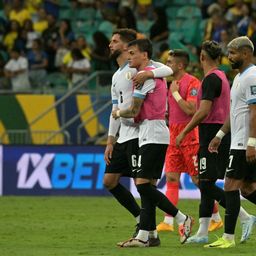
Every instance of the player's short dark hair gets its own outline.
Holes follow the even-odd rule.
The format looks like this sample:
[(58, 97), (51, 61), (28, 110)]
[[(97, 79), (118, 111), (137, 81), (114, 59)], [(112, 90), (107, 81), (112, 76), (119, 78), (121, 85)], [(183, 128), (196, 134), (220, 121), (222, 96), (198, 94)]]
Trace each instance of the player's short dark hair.
[(134, 40), (128, 43), (128, 47), (136, 45), (141, 52), (147, 52), (149, 60), (150, 59), (151, 59), (153, 51), (153, 49), (151, 41), (148, 39), (136, 39), (138, 40)]
[(211, 59), (214, 60), (218, 59), (221, 55), (222, 52), (221, 49), (220, 45), (215, 41), (211, 40), (206, 40), (208, 41), (203, 42), (202, 46), (202, 50), (204, 50)]
[(179, 58), (179, 59), (183, 64), (185, 68), (189, 65), (190, 58), (188, 52), (184, 50), (180, 49), (173, 49), (175, 50), (170, 50), (169, 53), (170, 56), (177, 58)]
[(136, 39), (137, 37), (137, 32), (135, 30), (126, 28), (120, 28), (122, 29), (118, 29), (113, 32), (113, 35), (118, 34), (119, 34), (122, 41), (128, 43)]

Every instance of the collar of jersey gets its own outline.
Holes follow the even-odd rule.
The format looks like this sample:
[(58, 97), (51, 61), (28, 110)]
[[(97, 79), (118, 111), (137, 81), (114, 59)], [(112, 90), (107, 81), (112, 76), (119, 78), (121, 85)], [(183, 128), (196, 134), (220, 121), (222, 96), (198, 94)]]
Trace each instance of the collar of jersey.
[(120, 65), (120, 70), (124, 69), (128, 64), (128, 61), (126, 61), (121, 67)]
[(251, 64), (247, 67), (246, 68), (242, 73), (239, 74), (240, 77), (242, 75), (252, 67), (256, 65), (253, 64)]

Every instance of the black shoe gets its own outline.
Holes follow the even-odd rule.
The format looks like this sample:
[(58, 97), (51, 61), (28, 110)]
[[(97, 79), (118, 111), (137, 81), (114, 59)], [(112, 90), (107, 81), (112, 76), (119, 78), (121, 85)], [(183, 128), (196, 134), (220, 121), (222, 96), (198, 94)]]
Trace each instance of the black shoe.
[(149, 239), (149, 247), (155, 247), (160, 246), (161, 243), (158, 235), (157, 238), (152, 237), (150, 238)]
[(133, 234), (132, 238), (135, 238), (137, 235), (140, 229), (139, 227), (139, 223), (137, 224), (136, 224), (135, 228), (135, 232)]

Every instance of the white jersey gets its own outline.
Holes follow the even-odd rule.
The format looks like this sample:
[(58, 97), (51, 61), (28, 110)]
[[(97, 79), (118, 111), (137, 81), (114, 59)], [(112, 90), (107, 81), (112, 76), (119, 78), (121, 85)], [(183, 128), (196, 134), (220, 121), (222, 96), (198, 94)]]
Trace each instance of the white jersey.
[[(112, 103), (114, 106), (116, 105), (118, 109), (122, 110), (126, 109), (130, 107), (132, 103), (132, 99), (133, 89), (132, 78), (137, 72), (137, 70), (129, 67), (128, 63), (126, 63), (117, 70), (114, 74), (112, 78), (112, 85), (111, 89)], [(132, 139), (138, 138), (138, 124), (135, 124), (133, 118), (120, 118), (121, 125), (119, 132), (119, 137), (117, 141), (118, 143), (122, 143)]]
[(256, 103), (256, 66), (252, 65), (245, 70), (241, 73), (237, 74), (233, 82), (231, 90), (231, 107), (230, 114), (231, 136), (231, 149), (247, 149), (247, 143), (249, 135), (249, 109), (248, 105)]
[[(165, 120), (147, 120), (147, 119), (142, 121), (139, 126), (139, 147), (140, 147), (147, 144), (167, 144), (167, 146), (170, 142), (170, 139), (169, 130), (166, 124)], [(155, 80), (151, 79), (146, 81), (145, 82), (142, 88), (134, 90), (134, 96), (136, 97), (145, 99), (148, 93), (152, 93), (154, 91), (155, 85)], [(166, 98), (166, 109), (167, 107), (167, 96)]]

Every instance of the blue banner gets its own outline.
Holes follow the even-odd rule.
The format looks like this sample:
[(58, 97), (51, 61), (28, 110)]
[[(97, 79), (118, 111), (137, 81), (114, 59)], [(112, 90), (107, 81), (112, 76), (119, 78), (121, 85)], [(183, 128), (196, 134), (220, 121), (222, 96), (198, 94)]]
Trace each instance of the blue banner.
[[(105, 168), (104, 155), (104, 147), (91, 146), (2, 146), (2, 195), (97, 195), (109, 195), (109, 193), (103, 186), (103, 180)], [(129, 187), (129, 179), (124, 179), (125, 186)]]

